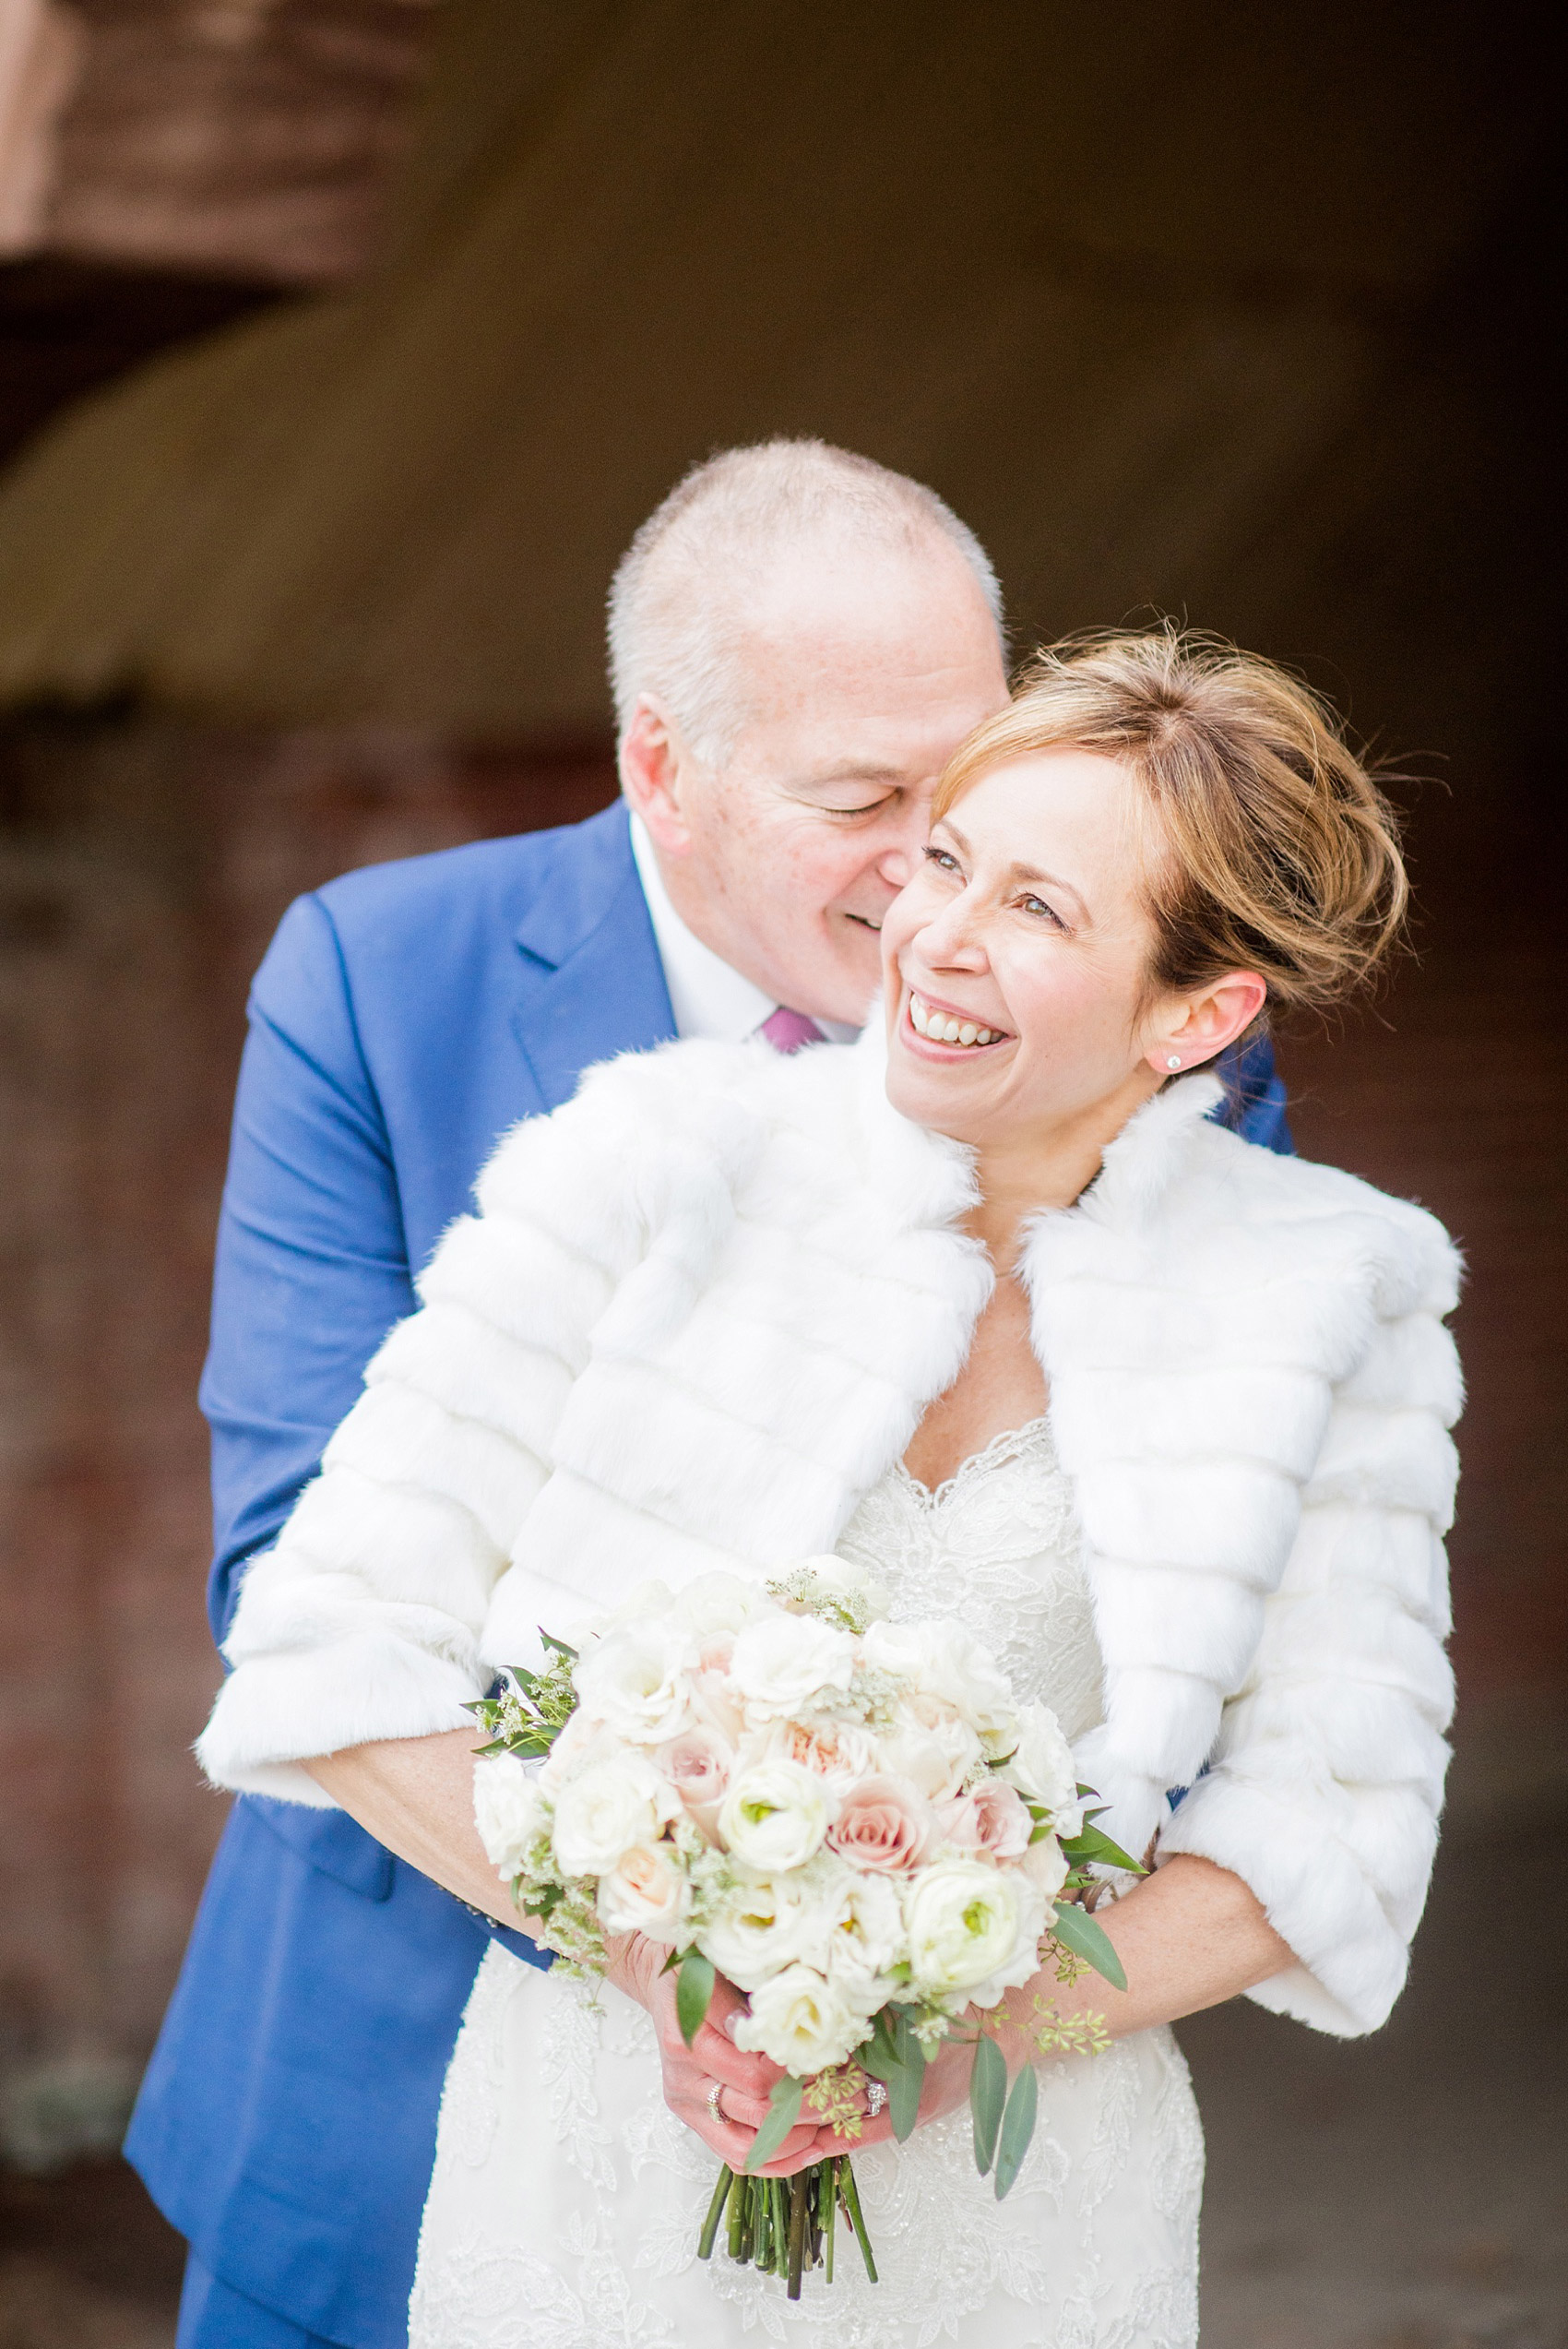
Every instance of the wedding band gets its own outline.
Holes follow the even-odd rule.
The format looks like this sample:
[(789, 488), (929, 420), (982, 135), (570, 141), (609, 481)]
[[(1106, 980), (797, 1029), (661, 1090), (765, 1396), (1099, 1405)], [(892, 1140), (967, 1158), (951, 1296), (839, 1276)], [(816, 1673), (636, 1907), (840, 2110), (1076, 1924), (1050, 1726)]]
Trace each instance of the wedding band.
[(706, 2099), (707, 2106), (712, 2118), (717, 2122), (722, 2122), (723, 2116), (720, 2108), (720, 2099), (722, 2092), (722, 2083), (715, 2080), (709, 2082)]
[(868, 2081), (866, 2095), (868, 2116), (874, 2118), (882, 2111), (887, 2101), (887, 2089), (881, 2081), (873, 2079)]

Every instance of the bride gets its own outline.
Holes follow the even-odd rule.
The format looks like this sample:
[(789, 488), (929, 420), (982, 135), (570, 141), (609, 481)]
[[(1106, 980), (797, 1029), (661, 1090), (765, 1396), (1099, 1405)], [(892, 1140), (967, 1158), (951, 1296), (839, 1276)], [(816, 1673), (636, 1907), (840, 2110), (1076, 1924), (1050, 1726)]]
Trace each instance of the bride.
[[(1089, 640), (1042, 657), (1008, 708), (972, 734), (944, 777), (924, 865), (885, 923), (885, 1004), (859, 1043), (778, 1059), (765, 1045), (677, 1044), (593, 1071), (571, 1105), (507, 1137), (421, 1282), (423, 1309), (392, 1334), (277, 1549), (250, 1570), (202, 1759), (216, 1783), (303, 1802), (353, 1801), (352, 1750), (383, 1739), (473, 1743), (462, 1707), (493, 1678), (657, 1576), (674, 1585), (718, 1566), (759, 1575), (830, 1548), (871, 1569), (901, 1616), (956, 1616), (997, 1652), (1018, 1694), (1055, 1709), (1117, 1839), (1158, 1866), (1107, 1910), (1129, 1985), (1034, 1984), (1063, 2012), (1103, 2015), (1111, 2052), (1043, 2061), (1036, 2140), (1003, 2204), (972, 2171), (964, 2046), (932, 2065), (919, 2128), (902, 2148), (868, 2111), (855, 2164), (883, 2280), (808, 2278), (804, 2294), (693, 2249), (719, 2158), (742, 2163), (777, 2073), (726, 2036), (727, 1985), (685, 2060), (657, 1945), (631, 1937), (598, 1996), (493, 1945), (478, 1975), (447, 2081), (410, 2316), (412, 2349), (719, 2349), (745, 2336), (841, 2349), (1184, 2349), (1194, 2341), (1202, 2135), (1171, 2020), (1240, 1993), (1336, 2034), (1375, 2029), (1398, 1994), (1431, 1865), (1450, 1704), (1443, 1547), (1454, 1482), (1455, 1254), (1433, 1219), (1336, 1171), (1256, 1151), (1212, 1123), (1208, 1062), (1272, 1011), (1334, 1003), (1372, 971), (1399, 925), (1405, 882), (1387, 810), (1327, 716), (1301, 687), (1260, 660), (1169, 632)], [(492, 1914), (504, 1901), (464, 1810), (439, 1844), (386, 1813), (374, 1830)], [(771, 2167), (790, 2171), (844, 2143), (799, 2127)]]

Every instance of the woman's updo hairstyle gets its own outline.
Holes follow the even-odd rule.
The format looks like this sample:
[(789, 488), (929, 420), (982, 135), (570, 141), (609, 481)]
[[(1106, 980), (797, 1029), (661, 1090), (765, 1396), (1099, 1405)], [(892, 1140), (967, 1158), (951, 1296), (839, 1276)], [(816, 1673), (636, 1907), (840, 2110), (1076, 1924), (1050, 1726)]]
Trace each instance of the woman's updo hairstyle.
[(1396, 816), (1367, 768), (1348, 745), (1336, 714), (1305, 686), (1269, 662), (1214, 638), (1169, 626), (1151, 632), (1075, 637), (1039, 653), (1020, 678), (1010, 705), (970, 734), (944, 772), (933, 806), (941, 816), (988, 771), (1045, 750), (1073, 748), (1115, 757), (1141, 784), (1146, 809), (1147, 902), (1157, 933), (1149, 992), (1188, 993), (1235, 969), (1255, 971), (1266, 983), (1268, 1009), (1327, 1008), (1370, 978), (1400, 935), (1408, 896)]

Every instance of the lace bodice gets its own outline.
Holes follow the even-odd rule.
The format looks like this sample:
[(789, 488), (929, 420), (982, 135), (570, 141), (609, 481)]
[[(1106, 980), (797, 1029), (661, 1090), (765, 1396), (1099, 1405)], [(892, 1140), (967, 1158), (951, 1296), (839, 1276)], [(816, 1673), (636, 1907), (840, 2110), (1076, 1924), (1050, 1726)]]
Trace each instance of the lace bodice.
[[(975, 2174), (968, 2107), (922, 2126), (905, 2147), (883, 2144), (856, 2156), (856, 2172), (884, 2281), (873, 2288), (847, 2259), (830, 2292), (814, 2277), (797, 2304), (753, 2269), (695, 2261), (694, 2246), (716, 2173), (715, 2156), (664, 2105), (652, 2023), (625, 1999), (541, 1973), (493, 1946), (481, 1969), (448, 2076), (410, 2315), (410, 2349), (1194, 2349), (1202, 2139), (1184, 2065), (1168, 2031), (1143, 2032), (1099, 2057), (1059, 2058), (1039, 2068), (1039, 2126), (1016, 2187), (1002, 2204)], [(957, 1617), (998, 1656), (1018, 1696), (1049, 1704), (1074, 1740), (1101, 1718), (1101, 1668), (1073, 1499), (1044, 1419), (999, 1437), (932, 1494), (897, 1463), (861, 1504), (837, 1547), (887, 1588), (896, 1617)]]
[(961, 1614), (964, 1624), (996, 1657), (1019, 1698), (1044, 1703), (1056, 1713), (1069, 1740), (1075, 1743), (1103, 1718), (1102, 1674), (1089, 1588), (1070, 1487), (1059, 1463), (1049, 1420), (1043, 1417), (997, 1437), (932, 1494), (897, 1461), (862, 1502), (837, 1544), (838, 1555), (862, 1568), (888, 1591), (896, 1618), (909, 1620)]

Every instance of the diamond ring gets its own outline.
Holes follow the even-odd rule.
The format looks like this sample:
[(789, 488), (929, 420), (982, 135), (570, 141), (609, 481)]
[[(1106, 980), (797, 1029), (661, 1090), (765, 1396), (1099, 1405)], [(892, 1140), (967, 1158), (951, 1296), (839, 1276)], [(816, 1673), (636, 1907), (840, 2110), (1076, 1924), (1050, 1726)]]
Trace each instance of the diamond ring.
[(721, 2122), (724, 2117), (720, 2110), (720, 2099), (722, 2093), (722, 2083), (716, 2079), (709, 2082), (706, 2098), (707, 2106), (711, 2117), (717, 2122)]
[(873, 2079), (868, 2081), (866, 2094), (868, 2115), (872, 2117), (877, 2116), (886, 2105), (888, 2093), (886, 2087), (881, 2081)]

